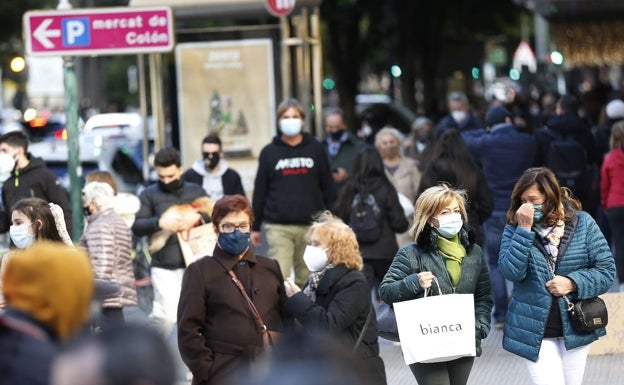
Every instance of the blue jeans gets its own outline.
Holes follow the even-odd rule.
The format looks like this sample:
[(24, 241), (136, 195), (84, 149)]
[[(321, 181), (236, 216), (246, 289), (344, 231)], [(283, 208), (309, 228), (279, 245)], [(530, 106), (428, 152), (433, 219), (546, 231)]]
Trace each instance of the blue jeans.
[(485, 243), (485, 252), (487, 257), (491, 282), (492, 283), (494, 298), (494, 311), (493, 315), (495, 321), (504, 321), (508, 306), (508, 297), (506, 281), (500, 272), (498, 266), (498, 260), (503, 230), (506, 224), (506, 213), (502, 212), (495, 212), (483, 224)]

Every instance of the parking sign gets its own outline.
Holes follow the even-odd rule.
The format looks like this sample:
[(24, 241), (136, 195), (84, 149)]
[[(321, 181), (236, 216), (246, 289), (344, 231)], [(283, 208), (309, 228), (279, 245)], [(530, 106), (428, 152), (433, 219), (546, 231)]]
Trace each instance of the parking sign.
[(166, 52), (172, 50), (174, 43), (174, 29), (171, 9), (167, 7), (155, 7), (151, 8), (112, 8), (78, 9), (66, 11), (28, 11), (23, 17), (26, 48), (27, 53), (34, 56), (70, 56), (116, 54), (132, 54), (150, 52)]

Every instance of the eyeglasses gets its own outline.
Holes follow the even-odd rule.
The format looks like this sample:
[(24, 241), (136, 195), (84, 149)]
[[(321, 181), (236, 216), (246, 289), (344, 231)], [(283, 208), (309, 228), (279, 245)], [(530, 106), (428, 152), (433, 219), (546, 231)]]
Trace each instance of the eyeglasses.
[(250, 224), (248, 223), (241, 223), (237, 225), (236, 225), (232, 223), (222, 223), (220, 227), (220, 231), (223, 233), (232, 233), (236, 230), (238, 230), (241, 232), (246, 233), (250, 232)]

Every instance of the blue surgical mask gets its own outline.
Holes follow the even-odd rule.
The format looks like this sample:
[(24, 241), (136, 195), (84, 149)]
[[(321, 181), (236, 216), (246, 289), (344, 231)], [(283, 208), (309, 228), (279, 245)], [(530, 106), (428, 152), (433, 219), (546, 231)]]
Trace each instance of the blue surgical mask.
[(28, 231), (32, 224), (23, 224), (21, 225), (14, 225), (10, 226), (9, 234), (11, 239), (17, 248), (23, 249), (27, 248), (32, 245), (36, 236)]
[(245, 251), (249, 247), (250, 241), (250, 233), (244, 233), (236, 229), (233, 233), (219, 233), (218, 238), (218, 242), (221, 248), (226, 252), (233, 255), (239, 255)]
[(443, 215), (436, 218), (439, 223), (439, 227), (436, 228), (439, 234), (445, 238), (449, 239), (453, 237), (458, 234), (462, 227), (463, 223), (460, 213), (452, 213), (454, 214)]
[(542, 208), (542, 204), (535, 204), (533, 205), (534, 209), (534, 213), (533, 215), (534, 223), (540, 222), (544, 215)]
[(302, 120), (298, 118), (284, 118), (279, 121), (280, 130), (283, 134), (287, 136), (291, 137), (295, 136), (301, 132), (302, 126)]

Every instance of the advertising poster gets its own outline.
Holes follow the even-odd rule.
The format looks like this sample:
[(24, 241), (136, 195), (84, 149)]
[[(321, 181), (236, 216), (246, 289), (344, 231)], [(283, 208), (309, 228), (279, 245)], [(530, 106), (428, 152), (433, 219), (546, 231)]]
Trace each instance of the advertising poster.
[(272, 43), (270, 39), (248, 39), (248, 40), (177, 44), (176, 53), (181, 153), (183, 166), (188, 169), (194, 161), (201, 158), (201, 141), (207, 134), (217, 134), (221, 138), (226, 158), (230, 166), (241, 174), (245, 190), (249, 194), (253, 189), (253, 180), (257, 167), (257, 158), (261, 150), (272, 138), (275, 133), (275, 99)]

